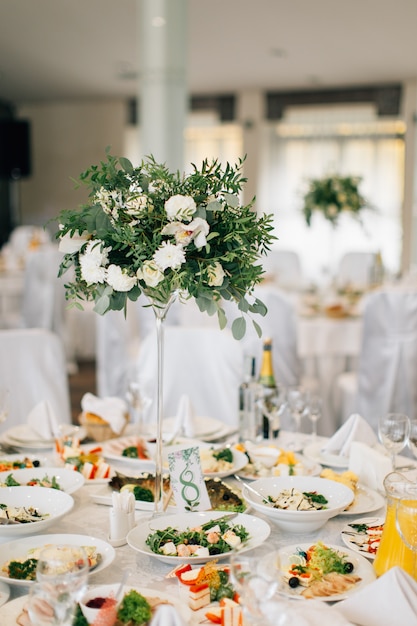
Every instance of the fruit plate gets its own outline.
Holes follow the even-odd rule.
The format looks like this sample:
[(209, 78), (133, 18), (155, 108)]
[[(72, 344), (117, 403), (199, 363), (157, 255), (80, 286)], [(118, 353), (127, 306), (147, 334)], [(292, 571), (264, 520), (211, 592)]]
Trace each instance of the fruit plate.
[(242, 525), (248, 532), (250, 537), (239, 552), (247, 551), (260, 545), (270, 536), (271, 528), (267, 522), (257, 517), (243, 513), (235, 514), (229, 514), (218, 511), (196, 512), (165, 516), (149, 520), (132, 529), (127, 536), (127, 543), (134, 549), (141, 553), (155, 558), (173, 566), (180, 563), (204, 563), (213, 560), (230, 557), (231, 550), (224, 553), (208, 556), (169, 556), (153, 552), (146, 542), (147, 536), (159, 530), (163, 530), (169, 527), (183, 531), (199, 526), (208, 522), (222, 518), (229, 519), (231, 526)]
[[(348, 561), (352, 563), (354, 568), (352, 573), (360, 577), (361, 580), (348, 590), (342, 593), (325, 596), (317, 596), (313, 599), (328, 602), (333, 602), (342, 600), (352, 595), (377, 578), (372, 565), (366, 558), (351, 550), (343, 548), (337, 545), (326, 544), (327, 547), (347, 556)], [(290, 557), (300, 551), (306, 551), (310, 548), (312, 544), (304, 543), (299, 544), (295, 544), (283, 547), (279, 552), (281, 563), (281, 568), (285, 571), (286, 564)], [(283, 576), (282, 592), (286, 597), (300, 600), (307, 601), (301, 593), (305, 587), (300, 585), (295, 588), (291, 588)]]

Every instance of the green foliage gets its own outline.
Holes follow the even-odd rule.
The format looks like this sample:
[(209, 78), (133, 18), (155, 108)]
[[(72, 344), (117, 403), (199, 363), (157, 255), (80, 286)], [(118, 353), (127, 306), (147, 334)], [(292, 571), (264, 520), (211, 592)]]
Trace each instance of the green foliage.
[(309, 227), (314, 212), (321, 212), (334, 226), (337, 225), (339, 217), (342, 212), (347, 212), (359, 219), (359, 215), (362, 209), (368, 206), (367, 201), (359, 192), (360, 177), (346, 176), (348, 177), (336, 176), (331, 176), (320, 179), (311, 179), (309, 182), (309, 188), (304, 197), (303, 214)]
[[(220, 327), (224, 328), (228, 322), (221, 301), (230, 299), (236, 302), (242, 314), (232, 327), (235, 338), (242, 338), (246, 327), (245, 316), (265, 315), (267, 308), (259, 301), (249, 302), (247, 298), (264, 277), (260, 259), (269, 249), (274, 240), (272, 215), (256, 215), (251, 204), (241, 205), (239, 196), (246, 181), (241, 175), (242, 159), (235, 167), (227, 163), (224, 169), (216, 159), (211, 162), (204, 160), (200, 169), (193, 165), (189, 175), (172, 172), (163, 164), (158, 164), (152, 156), (146, 158), (137, 168), (127, 159), (114, 157), (107, 149), (106, 160), (86, 169), (79, 177), (79, 183), (89, 188), (89, 202), (76, 210), (65, 210), (58, 216), (59, 228), (56, 236), (65, 255), (59, 269), (60, 276), (72, 268), (74, 277), (66, 286), (66, 298), (80, 307), (83, 301), (94, 301), (94, 310), (101, 315), (110, 310), (126, 310), (127, 300), (136, 301), (142, 292), (154, 303), (167, 304), (175, 292), (184, 300), (194, 297), (201, 311), (211, 315), (217, 314)], [(170, 213), (166, 204), (179, 198), (192, 203), (192, 209)], [(167, 246), (180, 260), (166, 259)]]

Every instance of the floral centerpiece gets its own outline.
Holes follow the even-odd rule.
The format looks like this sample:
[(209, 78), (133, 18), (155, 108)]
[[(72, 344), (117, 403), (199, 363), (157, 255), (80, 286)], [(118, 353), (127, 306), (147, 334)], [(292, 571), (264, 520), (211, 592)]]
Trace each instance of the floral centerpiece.
[(331, 222), (333, 226), (337, 225), (339, 218), (342, 213), (350, 213), (355, 217), (359, 219), (361, 210), (368, 206), (366, 200), (359, 192), (360, 177), (347, 176), (345, 177), (335, 175), (317, 179), (310, 179), (308, 190), (304, 197), (303, 212), (308, 226), (310, 226), (313, 212), (321, 212), (325, 218)]
[[(96, 313), (105, 314), (108, 310), (124, 310), (128, 299), (135, 301), (143, 292), (154, 305), (167, 306), (174, 293), (185, 299), (194, 298), (200, 310), (210, 315), (217, 314), (221, 329), (227, 322), (221, 300), (236, 300), (241, 314), (232, 324), (233, 335), (239, 340), (246, 331), (245, 314), (266, 314), (266, 307), (257, 299), (247, 297), (262, 279), (263, 269), (258, 260), (268, 249), (274, 239), (271, 215), (256, 216), (251, 204), (242, 206), (238, 197), (245, 180), (240, 172), (243, 161), (234, 167), (228, 164), (223, 170), (216, 160), (212, 162), (204, 161), (200, 170), (195, 166), (189, 175), (172, 172), (149, 156), (136, 168), (127, 159), (114, 157), (107, 152), (106, 160), (90, 167), (80, 175), (79, 182), (90, 188), (89, 201), (77, 210), (67, 210), (60, 213), (58, 237), (61, 251), (65, 253), (59, 271), (60, 276), (73, 266), (75, 278), (66, 285), (66, 298), (82, 309), (82, 300), (94, 300)], [(258, 324), (251, 319), (260, 337), (261, 332)]]

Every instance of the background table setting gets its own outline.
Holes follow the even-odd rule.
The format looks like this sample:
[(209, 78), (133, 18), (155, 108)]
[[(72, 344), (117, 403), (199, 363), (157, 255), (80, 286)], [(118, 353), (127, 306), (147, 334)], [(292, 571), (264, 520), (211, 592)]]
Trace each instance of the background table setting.
[[(124, 591), (134, 588), (147, 596), (158, 597), (175, 608), (175, 621), (171, 613), (166, 623), (189, 624), (212, 623), (206, 614), (228, 624), (225, 610), (216, 601), (195, 610), (190, 608), (190, 596), (172, 570), (187, 562), (197, 569), (214, 560), (220, 564), (229, 563), (229, 554), (198, 557), (163, 556), (153, 552), (145, 541), (150, 532), (170, 526), (193, 527), (195, 517), (210, 521), (225, 517), (225, 504), (244, 503), (232, 524), (242, 524), (252, 537), (241, 556), (248, 559), (263, 550), (277, 554), (282, 567), (278, 586), (270, 598), (261, 598), (265, 608), (264, 623), (276, 624), (279, 617), (289, 624), (356, 624), (360, 626), (383, 626), (389, 623), (386, 612), (372, 604), (383, 589), (390, 589), (390, 617), (404, 615), (409, 625), (417, 624), (417, 582), (403, 569), (394, 566), (377, 579), (373, 564), (376, 549), (385, 522), (386, 504), (383, 480), (391, 461), (364, 419), (355, 414), (330, 438), (300, 433), (301, 449), (296, 452), (290, 449), (294, 433), (282, 431), (276, 439), (254, 442), (238, 442), (238, 434), (232, 434), (223, 442), (211, 441), (212, 422), (187, 416), (189, 431), (201, 436), (188, 437), (174, 434), (179, 421), (178, 416), (166, 421), (163, 480), (169, 476), (169, 454), (192, 449), (198, 449), (202, 466), (205, 455), (225, 450), (233, 452), (229, 466), (205, 471), (204, 481), (214, 481), (216, 495), (226, 493), (228, 498), (203, 511), (188, 512), (181, 509), (171, 489), (167, 489), (167, 504), (164, 515), (153, 518), (153, 502), (135, 499), (134, 489), (144, 475), (153, 476), (155, 465), (152, 457), (154, 433), (138, 433), (138, 424), (126, 424), (119, 435), (102, 441), (87, 440), (88, 428), (70, 430), (67, 424), (60, 436), (71, 442), (71, 455), (76, 450), (85, 456), (83, 464), (94, 464), (99, 457), (110, 468), (108, 477), (85, 475), (82, 464), (76, 472), (57, 452), (55, 439), (31, 449), (25, 441), (12, 439), (18, 451), (12, 455), (1, 454), (0, 489), (37, 493), (32, 499), (39, 507), (51, 491), (68, 499), (67, 512), (37, 523), (41, 530), (26, 525), (23, 536), (14, 536), (17, 526), (0, 525), (2, 568), (0, 575), (0, 600), (3, 619), (12, 626), (24, 611), (33, 582), (10, 579), (3, 566), (8, 560), (22, 558), (31, 550), (49, 543), (94, 546), (102, 559), (89, 575), (89, 591), (122, 582)], [(345, 592), (319, 598), (305, 599), (299, 594), (303, 587), (291, 588), (282, 572), (293, 554), (320, 543), (346, 555), (361, 580)], [(334, 487), (328, 493), (329, 506), (324, 520), (317, 529), (296, 522), (283, 526), (275, 512), (250, 489), (268, 496), (281, 490), (281, 483), (295, 485), (297, 481), (305, 481), (305, 489), (325, 494), (319, 486), (329, 483)], [(43, 480), (47, 476), (56, 480), (63, 492), (41, 485), (26, 486), (33, 479)], [(417, 468), (416, 460), (398, 454), (396, 463), (399, 468)], [(333, 511), (333, 490), (336, 495), (351, 493), (350, 498)], [(376, 470), (370, 474), (366, 451), (373, 452)], [(25, 460), (39, 467), (13, 468), (12, 463)], [(246, 614), (245, 623), (258, 624), (253, 615)], [(18, 486), (8, 487), (6, 481), (11, 475)], [(353, 470), (358, 482), (351, 492)], [(376, 533), (368, 540), (364, 527)], [(358, 455), (354, 446), (361, 446), (365, 453)], [(0, 441), (10, 442), (7, 430)], [(244, 592), (240, 600), (244, 608), (247, 597)], [(123, 490), (114, 489), (116, 478)], [(126, 449), (134, 456), (123, 456)]]

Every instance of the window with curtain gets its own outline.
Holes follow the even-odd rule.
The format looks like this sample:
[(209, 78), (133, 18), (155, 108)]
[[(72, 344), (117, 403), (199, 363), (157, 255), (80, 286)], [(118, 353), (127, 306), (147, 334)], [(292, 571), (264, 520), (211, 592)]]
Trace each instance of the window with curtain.
[[(400, 120), (377, 118), (372, 105), (338, 106), (295, 107), (287, 110), (284, 119), (278, 123), (268, 123), (265, 128), (261, 176), (259, 186), (258, 205), (260, 209), (275, 214), (276, 234), (279, 240), (276, 246), (295, 250), (300, 256), (306, 278), (313, 283), (328, 283), (336, 273), (339, 260), (344, 252), (361, 250), (375, 252), (380, 251), (387, 271), (396, 275), (400, 267), (402, 234), (401, 225), (404, 167), (404, 125)], [(348, 214), (344, 215), (336, 229), (319, 214), (313, 215), (311, 227), (306, 226), (302, 212), (303, 198), (310, 178), (317, 178), (333, 174), (361, 176), (360, 190), (374, 208), (362, 213), (362, 225)]]

